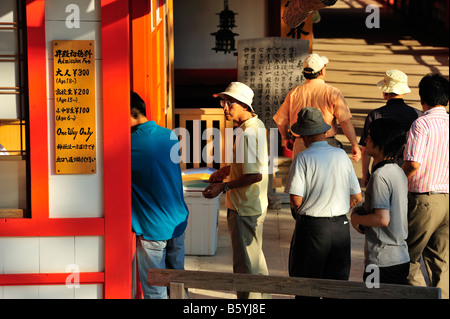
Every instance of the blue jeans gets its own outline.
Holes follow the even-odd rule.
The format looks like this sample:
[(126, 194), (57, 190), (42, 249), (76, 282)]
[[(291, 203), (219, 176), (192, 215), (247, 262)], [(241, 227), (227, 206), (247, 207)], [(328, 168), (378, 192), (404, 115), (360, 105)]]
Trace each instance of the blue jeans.
[(140, 279), (144, 298), (147, 299), (168, 299), (168, 291), (167, 287), (148, 286), (147, 281), (147, 273), (149, 268), (160, 269), (173, 269), (184, 270), (184, 259), (185, 255), (184, 242), (184, 234), (174, 239), (159, 241), (145, 240), (141, 235), (137, 239), (137, 260)]

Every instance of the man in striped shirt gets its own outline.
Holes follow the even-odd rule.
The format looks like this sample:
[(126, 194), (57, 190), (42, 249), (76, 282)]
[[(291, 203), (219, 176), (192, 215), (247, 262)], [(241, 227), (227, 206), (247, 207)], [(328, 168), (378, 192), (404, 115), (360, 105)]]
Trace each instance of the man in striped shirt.
[(408, 220), (409, 226), (408, 245), (411, 262), (408, 280), (412, 285), (425, 286), (425, 281), (420, 270), (420, 259), (422, 255), (430, 281), (430, 286), (441, 288), (443, 298), (449, 298), (449, 278), (448, 273), (449, 251), (449, 157), (449, 116), (446, 110), (449, 99), (449, 82), (439, 74), (429, 74), (422, 79), (419, 85), (419, 93), (424, 113), (412, 124), (405, 149), (403, 169), (408, 178)]

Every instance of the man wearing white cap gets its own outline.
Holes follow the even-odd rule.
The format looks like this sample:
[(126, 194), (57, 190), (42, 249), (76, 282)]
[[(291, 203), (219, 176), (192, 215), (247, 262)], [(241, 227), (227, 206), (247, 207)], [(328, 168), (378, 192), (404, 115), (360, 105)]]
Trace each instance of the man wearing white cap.
[[(262, 241), (263, 223), (266, 215), (268, 204), (267, 192), (268, 182), (267, 168), (268, 162), (268, 156), (266, 134), (266, 130), (263, 123), (254, 112), (252, 105), (254, 94), (253, 90), (242, 82), (232, 82), (225, 91), (214, 95), (221, 98), (220, 104), (223, 108), (225, 116), (228, 121), (234, 121), (238, 127), (235, 131), (236, 139), (233, 151), (233, 163), (229, 166), (223, 167), (211, 175), (210, 180), (211, 184), (203, 192), (204, 197), (213, 198), (226, 191), (227, 222), (232, 244), (233, 268), (234, 273), (242, 273), (262, 275), (268, 275), (268, 270), (262, 247)], [(270, 295), (253, 292), (237, 292), (238, 299), (260, 299), (270, 298)]]
[(336, 88), (325, 83), (326, 71), (326, 66), (329, 62), (328, 58), (316, 54), (312, 54), (307, 57), (303, 63), (303, 74), (306, 79), (305, 83), (295, 88), (289, 92), (280, 108), (273, 118), (277, 124), (281, 135), (283, 139), (283, 146), (293, 150), (293, 158), (298, 153), (305, 149), (299, 138), (294, 140), (289, 135), (289, 126), (291, 126), (296, 122), (298, 113), (305, 107), (315, 107), (321, 111), (325, 122), (332, 127), (326, 133), (327, 140), (330, 145), (338, 147), (342, 147), (341, 143), (334, 137), (338, 131), (338, 121), (344, 134), (350, 142), (352, 149), (352, 159), (358, 162), (361, 156), (361, 151), (358, 144), (354, 127), (351, 121), (352, 116), (349, 108), (341, 92)]
[[(383, 79), (376, 84), (382, 93), (384, 98), (387, 102), (385, 106), (376, 109), (370, 112), (366, 118), (363, 130), (359, 144), (362, 146), (362, 182), (364, 186), (366, 186), (370, 176), (369, 171), (370, 161), (371, 157), (366, 153), (366, 140), (369, 133), (369, 127), (374, 120), (381, 118), (390, 118), (396, 120), (401, 126), (404, 131), (408, 132), (412, 124), (422, 113), (421, 111), (410, 106), (405, 103), (404, 100), (405, 95), (411, 92), (410, 88), (408, 86), (408, 78), (406, 74), (399, 70), (387, 70)], [(400, 167), (402, 164), (402, 158), (403, 151), (401, 151), (399, 161)]]

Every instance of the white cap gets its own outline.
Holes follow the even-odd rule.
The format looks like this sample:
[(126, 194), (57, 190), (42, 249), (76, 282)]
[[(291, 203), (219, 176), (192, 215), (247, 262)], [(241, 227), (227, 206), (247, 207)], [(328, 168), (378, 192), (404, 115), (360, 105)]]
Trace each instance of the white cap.
[(254, 94), (253, 90), (249, 87), (243, 83), (239, 82), (233, 82), (226, 88), (225, 92), (217, 93), (212, 96), (217, 97), (222, 97), (222, 99), (224, 95), (230, 96), (235, 99), (245, 104), (250, 108), (253, 113), (254, 111), (252, 105)]
[[(318, 56), (320, 55), (313, 53), (315, 54), (311, 54), (304, 60), (303, 65), (303, 72), (310, 73), (316, 73), (322, 70), (329, 62), (328, 58), (324, 56)], [(312, 71), (305, 71), (306, 67), (312, 69)]]
[(410, 88), (409, 88), (407, 83), (408, 79), (407, 75), (403, 72), (398, 70), (387, 70), (384, 79), (377, 84), (378, 88), (385, 93), (393, 93), (398, 95), (402, 95), (411, 92)]

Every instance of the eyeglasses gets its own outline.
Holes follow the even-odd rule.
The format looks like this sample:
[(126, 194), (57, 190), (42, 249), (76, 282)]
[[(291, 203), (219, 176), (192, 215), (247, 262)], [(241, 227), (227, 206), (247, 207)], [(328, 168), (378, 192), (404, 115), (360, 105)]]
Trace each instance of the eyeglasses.
[(227, 100), (220, 100), (220, 104), (222, 108), (229, 107), (230, 107), (235, 104), (237, 104), (237, 102), (231, 102)]

